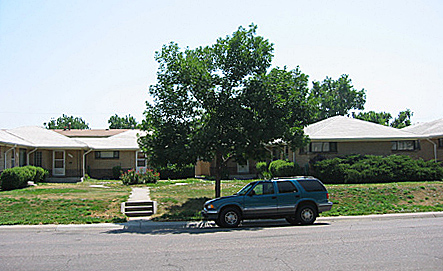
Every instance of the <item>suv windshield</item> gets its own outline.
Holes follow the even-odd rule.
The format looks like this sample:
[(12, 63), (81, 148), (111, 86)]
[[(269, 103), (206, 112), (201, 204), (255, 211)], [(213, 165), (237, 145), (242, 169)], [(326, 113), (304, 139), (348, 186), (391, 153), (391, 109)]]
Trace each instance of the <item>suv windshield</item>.
[(236, 195), (244, 195), (249, 191), (251, 187), (255, 185), (256, 182), (254, 182), (247, 184), (247, 185), (237, 192)]

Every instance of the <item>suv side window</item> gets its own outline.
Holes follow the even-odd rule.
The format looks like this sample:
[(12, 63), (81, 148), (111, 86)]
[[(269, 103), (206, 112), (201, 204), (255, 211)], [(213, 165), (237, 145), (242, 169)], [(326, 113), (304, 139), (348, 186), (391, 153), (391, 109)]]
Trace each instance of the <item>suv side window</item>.
[(317, 180), (307, 179), (309, 180), (298, 180), (299, 184), (308, 192), (313, 192), (326, 191), (326, 188), (324, 187), (322, 183), (321, 183)]
[(277, 185), (279, 193), (292, 193), (297, 192), (297, 190), (294, 184), (290, 181), (280, 181), (276, 183), (278, 184)]
[(251, 192), (254, 195), (261, 195), (274, 194), (274, 187), (272, 182), (263, 182), (265, 183), (260, 183), (255, 186)]

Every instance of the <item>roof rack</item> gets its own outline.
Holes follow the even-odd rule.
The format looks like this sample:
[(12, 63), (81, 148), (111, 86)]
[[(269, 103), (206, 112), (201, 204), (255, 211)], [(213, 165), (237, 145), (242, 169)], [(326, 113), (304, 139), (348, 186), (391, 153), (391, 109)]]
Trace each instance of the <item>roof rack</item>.
[(292, 176), (290, 177), (276, 177), (272, 178), (272, 180), (276, 180), (291, 179), (317, 179), (316, 177), (310, 176)]

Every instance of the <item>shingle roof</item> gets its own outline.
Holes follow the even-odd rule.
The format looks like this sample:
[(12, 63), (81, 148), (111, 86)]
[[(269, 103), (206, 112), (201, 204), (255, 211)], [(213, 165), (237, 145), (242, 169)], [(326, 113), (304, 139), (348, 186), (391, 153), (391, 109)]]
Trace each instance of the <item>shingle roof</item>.
[(11, 129), (6, 130), (6, 132), (26, 142), (25, 146), (30, 146), (40, 148), (53, 148), (78, 149), (87, 148), (86, 144), (76, 140), (67, 137), (53, 131), (54, 130), (49, 130), (42, 127), (34, 126), (25, 126), (27, 127), (22, 127)]
[(335, 116), (308, 126), (304, 130), (311, 140), (345, 141), (360, 141), (364, 140), (367, 141), (376, 140), (380, 141), (387, 140), (397, 140), (418, 139), (422, 137), (422, 136), (398, 129), (348, 117), (340, 116)]
[(66, 130), (60, 129), (55, 129), (54, 131), (60, 134), (64, 135), (68, 137), (74, 137), (78, 138), (83, 137), (89, 137), (93, 138), (102, 137), (108, 137), (116, 135), (124, 132), (130, 130), (128, 129), (87, 129), (83, 130), (77, 129)]
[[(107, 150), (136, 150), (140, 149), (137, 141), (138, 139), (138, 135), (145, 135), (145, 132), (138, 130), (128, 130), (112, 131), (113, 136), (103, 137), (97, 137), (93, 138), (80, 136), (78, 137), (68, 137), (57, 132), (36, 126), (30, 126), (4, 130), (0, 130), (0, 143), (39, 148), (62, 149), (84, 149)], [(80, 130), (85, 134), (92, 135), (86, 130)], [(79, 130), (76, 131), (77, 135)]]
[(0, 142), (4, 144), (16, 145), (27, 146), (31, 146), (32, 144), (32, 143), (25, 140), (10, 133), (6, 130), (0, 130)]
[(439, 119), (437, 120), (429, 122), (421, 123), (406, 127), (400, 130), (416, 134), (423, 135), (430, 137), (437, 136), (443, 136), (443, 119)]
[(137, 141), (138, 137), (146, 134), (145, 132), (138, 130), (127, 130), (123, 132), (116, 135), (105, 138), (81, 138), (77, 139), (87, 144), (89, 148), (97, 150), (136, 150), (140, 149)]

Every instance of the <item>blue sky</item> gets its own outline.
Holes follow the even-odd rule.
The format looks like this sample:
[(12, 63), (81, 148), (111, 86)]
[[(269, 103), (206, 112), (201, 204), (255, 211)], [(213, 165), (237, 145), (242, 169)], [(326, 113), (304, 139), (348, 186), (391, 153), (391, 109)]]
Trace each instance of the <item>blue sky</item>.
[(443, 15), (443, 1), (230, 1), (84, 1), (80, 0), (62, 1), (0, 0), (0, 129), (31, 125), (39, 125), (65, 114), (83, 118), (93, 128), (108, 128), (107, 120), (114, 114), (122, 116), (130, 114), (141, 122), (148, 97), (147, 87), (156, 83), (157, 64), (153, 55), (165, 44), (175, 40), (182, 48), (187, 46), (191, 48), (214, 44), (217, 38), (232, 34), (240, 25), (247, 27), (252, 22), (258, 26), (258, 33), (274, 43), (274, 66), (293, 68), (299, 65), (302, 71), (310, 76), (310, 81), (321, 81), (327, 76), (337, 79), (341, 74), (349, 74), (356, 89), (367, 89), (366, 110), (385, 111), (395, 115), (409, 107), (414, 113), (413, 122), (423, 122), (443, 118)]

